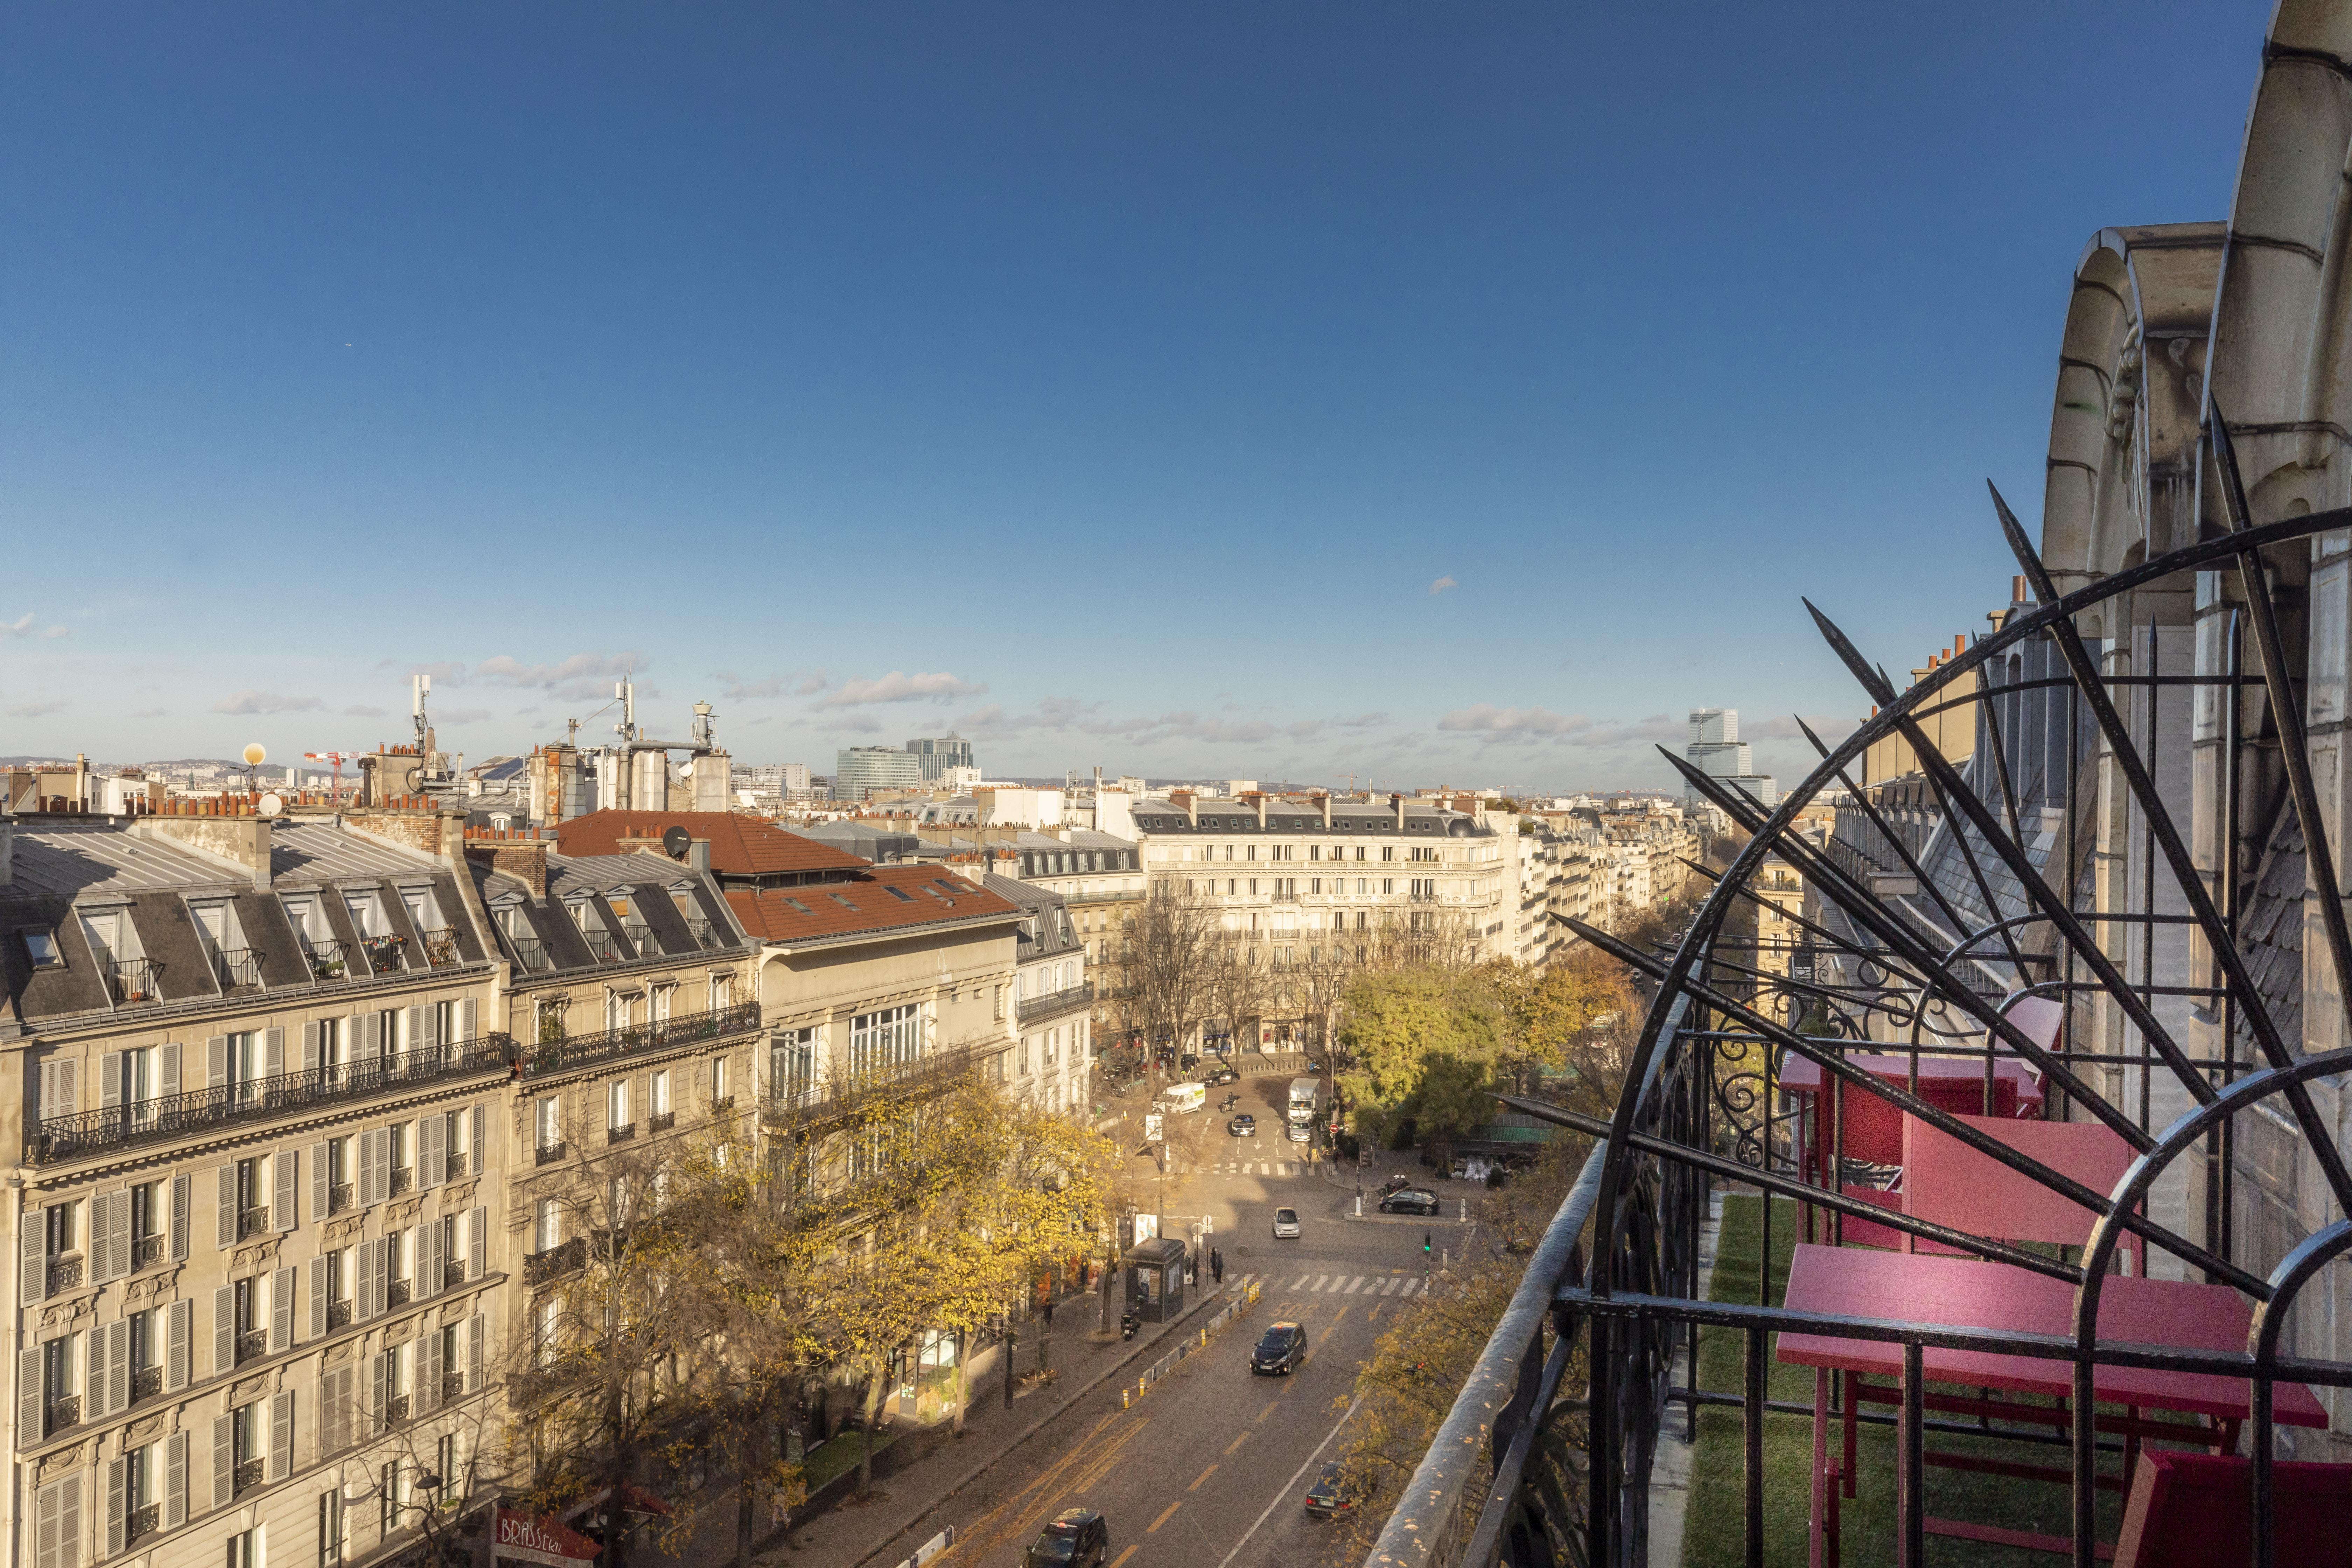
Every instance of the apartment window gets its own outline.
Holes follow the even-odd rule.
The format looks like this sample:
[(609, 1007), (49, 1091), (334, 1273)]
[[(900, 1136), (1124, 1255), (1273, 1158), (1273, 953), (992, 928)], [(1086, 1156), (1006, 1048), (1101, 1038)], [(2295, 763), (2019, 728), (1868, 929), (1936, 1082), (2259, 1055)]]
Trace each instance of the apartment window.
[(616, 1130), (631, 1125), (629, 1082), (625, 1079), (608, 1085), (608, 1127)]
[[(816, 1030), (813, 1027), (778, 1033), (771, 1042), (771, 1093), (791, 1101), (805, 1095), (813, 1089)], [(997, 987), (1000, 995), (999, 1016), (1002, 1017), (1001, 987)]]
[(411, 1163), (409, 1156), (409, 1125), (404, 1121), (391, 1124), (387, 1131), (388, 1167), (393, 1173), (393, 1188), (395, 1193), (407, 1191), (412, 1184), (410, 1177)]
[(1309, 845), (1309, 861), (1316, 861), (1321, 859), (1321, 845)]
[(399, 1008), (386, 1008), (375, 1013), (376, 1025), (374, 1036), (378, 1043), (379, 1057), (389, 1058), (398, 1055), (402, 1047), (401, 1033), (402, 1013)]
[(728, 1058), (717, 1058), (710, 1061), (710, 1096), (714, 1106), (725, 1103), (730, 1096), (728, 1070)]
[(1245, 847), (1244, 859), (1255, 861), (1257, 858), (1257, 846), (1254, 844)]
[(648, 1110), (651, 1115), (658, 1117), (671, 1112), (670, 1071), (664, 1069), (653, 1073), (651, 1083), (651, 1096)]
[(542, 1197), (538, 1203), (534, 1219), (533, 1240), (535, 1252), (543, 1253), (551, 1251), (562, 1243), (562, 1224), (560, 1205), (553, 1197)]
[(1230, 862), (1234, 858), (1234, 846), (1230, 845), (1224, 846), (1224, 858)]
[(1019, 1049), (1019, 1075), (1024, 1078), (1032, 1073), (1032, 1047), (1034, 1037), (1023, 1036)]
[(341, 1489), (335, 1489), (320, 1494), (318, 1509), (318, 1568), (338, 1568), (342, 1561), (344, 1542), (344, 1500)]
[(534, 1320), (534, 1336), (538, 1360), (542, 1367), (554, 1363), (559, 1350), (561, 1323), (561, 1303), (558, 1298), (551, 1296), (540, 1304)]
[(1226, 879), (1225, 889), (1227, 896), (1233, 896), (1236, 890), (1236, 880), (1233, 879)]
[(730, 974), (710, 975), (709, 983), (709, 1006), (714, 1012), (722, 1011), (732, 1006), (734, 976)]
[(534, 1111), (535, 1148), (542, 1151), (554, 1149), (562, 1141), (560, 1121), (560, 1100), (558, 1097), (547, 1096), (536, 1100)]
[(1384, 861), (1392, 861), (1394, 858), (1394, 846), (1382, 846), (1381, 858)]
[(617, 992), (608, 992), (606, 1001), (606, 1028), (612, 1031), (625, 1030), (630, 1026), (633, 1009), (632, 1005), (633, 998), (628, 994)]
[(1045, 1039), (1043, 1064), (1050, 1068), (1057, 1062), (1059, 1055), (1059, 1028), (1047, 1030)]
[(231, 1537), (227, 1544), (226, 1568), (262, 1568), (257, 1538), (259, 1531), (248, 1530)]
[(75, 1424), (79, 1413), (68, 1414), (58, 1408), (74, 1395), (76, 1385), (78, 1335), (67, 1334), (47, 1342), (41, 1346), (42, 1372), (42, 1402), (45, 1411), (44, 1434)]
[(919, 1005), (911, 1004), (853, 1017), (850, 1046), (852, 1072), (861, 1073), (883, 1067), (915, 1061), (921, 1054)]
[[(398, 1528), (398, 1511), (397, 1492), (400, 1483), (398, 1460), (394, 1460), (381, 1467), (378, 1490), (379, 1505), (379, 1533), (383, 1538), (391, 1536)], [(253, 1565), (240, 1565), (232, 1563), (231, 1568), (253, 1568)]]
[[(1359, 910), (1356, 914), (1356, 929), (1360, 931), (1367, 929), (1368, 921), (1368, 916), (1366, 911)], [(1359, 951), (1359, 961), (1361, 962), (1362, 950), (1360, 946)]]
[(1384, 896), (1393, 895), (1393, 879), (1381, 879), (1381, 893)]
[(1248, 890), (1250, 895), (1255, 896), (1258, 893), (1258, 879), (1248, 879)]

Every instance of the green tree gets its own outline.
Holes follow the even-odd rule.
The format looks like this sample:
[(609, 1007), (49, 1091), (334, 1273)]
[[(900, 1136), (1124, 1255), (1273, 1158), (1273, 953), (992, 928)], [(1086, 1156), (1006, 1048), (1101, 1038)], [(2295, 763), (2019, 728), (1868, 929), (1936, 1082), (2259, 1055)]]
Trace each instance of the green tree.
[(1406, 1116), (1413, 1117), (1423, 1140), (1444, 1137), (1486, 1120), (1493, 1105), (1487, 1088), (1505, 1037), (1506, 1017), (1494, 986), (1486, 976), (1451, 970), (1422, 968), (1367, 972), (1357, 976), (1349, 987), (1341, 1040), (1354, 1063), (1339, 1079), (1355, 1108), (1352, 1113), (1359, 1136), (1384, 1137)]

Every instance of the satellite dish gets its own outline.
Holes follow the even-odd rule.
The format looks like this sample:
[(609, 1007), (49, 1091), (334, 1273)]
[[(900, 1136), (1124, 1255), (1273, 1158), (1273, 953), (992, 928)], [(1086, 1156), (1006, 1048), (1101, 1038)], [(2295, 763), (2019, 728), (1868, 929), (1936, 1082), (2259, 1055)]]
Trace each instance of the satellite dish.
[(244, 762), (250, 766), (257, 766), (267, 760), (266, 749), (258, 742), (247, 744), (244, 749), (242, 754)]
[(257, 804), (258, 814), (264, 817), (274, 817), (279, 816), (284, 808), (284, 802), (278, 795), (273, 792), (263, 795)]
[(680, 765), (678, 771), (680, 778), (689, 778), (693, 776), (694, 765), (690, 761)]
[(666, 852), (674, 859), (684, 861), (692, 839), (688, 830), (680, 826), (673, 826), (664, 830), (661, 842)]

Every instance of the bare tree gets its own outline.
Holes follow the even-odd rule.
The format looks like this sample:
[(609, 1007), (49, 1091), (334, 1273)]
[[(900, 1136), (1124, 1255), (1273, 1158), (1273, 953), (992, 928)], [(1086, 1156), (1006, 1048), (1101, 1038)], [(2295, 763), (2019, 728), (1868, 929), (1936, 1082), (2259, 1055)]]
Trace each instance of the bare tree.
[(1163, 1043), (1180, 1051), (1210, 1014), (1213, 972), (1220, 966), (1219, 938), (1213, 915), (1178, 881), (1156, 883), (1126, 923), (1111, 968), (1121, 1026), (1142, 1042), (1149, 1061)]

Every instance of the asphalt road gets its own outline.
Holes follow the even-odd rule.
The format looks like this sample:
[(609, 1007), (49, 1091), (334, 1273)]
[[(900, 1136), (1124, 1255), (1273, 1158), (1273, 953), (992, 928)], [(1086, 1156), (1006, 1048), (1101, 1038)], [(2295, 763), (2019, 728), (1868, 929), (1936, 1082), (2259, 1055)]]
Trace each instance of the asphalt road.
[[(1013, 1568), (1043, 1523), (1066, 1508), (1088, 1506), (1108, 1517), (1113, 1568), (1306, 1567), (1327, 1561), (1332, 1527), (1305, 1515), (1302, 1496), (1315, 1476), (1309, 1457), (1335, 1455), (1344, 1440), (1338, 1437), (1360, 1362), (1423, 1283), (1422, 1239), (1427, 1230), (1438, 1247), (1461, 1248), (1466, 1237), (1459, 1223), (1349, 1221), (1354, 1194), (1328, 1184), (1276, 1135), (1205, 1148), (1204, 1168), (1171, 1194), (1170, 1212), (1210, 1215), (1230, 1283), (1255, 1275), (1265, 1289), (1258, 1304), (1126, 1410), (1116, 1387), (1097, 1391), (950, 1509), (960, 1542), (941, 1568)], [(1251, 1373), (1248, 1352), (1269, 1323), (1297, 1321), (1309, 1331), (1310, 1358), (1296, 1373), (1274, 1378)], [(1276, 1205), (1299, 1209), (1304, 1236), (1276, 1242), (1270, 1232)]]

